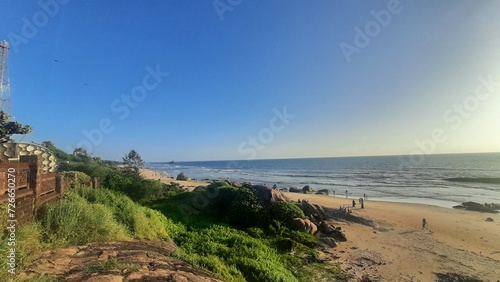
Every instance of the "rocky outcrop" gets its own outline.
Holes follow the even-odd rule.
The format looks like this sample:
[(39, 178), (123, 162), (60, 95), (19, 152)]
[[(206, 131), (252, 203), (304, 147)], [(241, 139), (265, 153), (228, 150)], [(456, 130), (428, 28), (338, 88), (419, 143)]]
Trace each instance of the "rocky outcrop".
[(306, 185), (302, 188), (302, 192), (305, 193), (312, 193), (313, 191), (312, 187), (308, 186), (310, 185)]
[(307, 232), (311, 234), (315, 234), (318, 230), (317, 226), (311, 221), (308, 219), (294, 218), (292, 223), (291, 225), (292, 229), (300, 231)]
[(291, 187), (289, 190), (289, 192), (298, 193), (302, 193), (304, 192), (300, 189), (299, 188)]
[(299, 206), (303, 211), (306, 216), (315, 221), (320, 221), (325, 219), (325, 213), (322, 207), (318, 205), (302, 201), (299, 205)]
[(185, 181), (187, 181), (192, 180), (190, 178), (186, 176), (183, 172), (182, 172), (178, 174), (176, 178), (176, 180)]
[(318, 190), (316, 193), (316, 194), (329, 195), (329, 190), (327, 189), (320, 189), (322, 190)]
[(340, 227), (335, 228), (335, 227), (323, 221), (319, 223), (318, 227), (319, 231), (327, 237), (331, 237), (337, 241), (341, 241), (343, 242), (347, 241), (346, 235), (345, 235)]
[(251, 187), (257, 194), (262, 201), (267, 204), (270, 203), (278, 202), (283, 201), (287, 202), (290, 201), (283, 193), (277, 190), (272, 189), (265, 186), (259, 185), (255, 185)]
[[(29, 269), (29, 273), (18, 273), (20, 279), (24, 281), (34, 274), (42, 274), (46, 277), (64, 281), (82, 281), (86, 282), (117, 281), (131, 281), (135, 282), (156, 281), (183, 281), (216, 282), (221, 281), (209, 274), (199, 270), (184, 262), (172, 257), (175, 247), (173, 243), (153, 241), (127, 241), (125, 242), (109, 242), (91, 243), (87, 245), (67, 248), (62, 248), (45, 251), (33, 264)], [(108, 269), (103, 271), (101, 266), (105, 263)]]
[(232, 182), (229, 184), (233, 187), (240, 188), (244, 187), (242, 186), (244, 185), (238, 182), (234, 182), (236, 181)]

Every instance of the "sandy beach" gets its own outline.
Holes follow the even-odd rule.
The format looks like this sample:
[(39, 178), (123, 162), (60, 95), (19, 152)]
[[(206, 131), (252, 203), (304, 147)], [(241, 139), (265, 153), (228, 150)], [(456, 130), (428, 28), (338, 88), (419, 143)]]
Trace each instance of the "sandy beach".
[[(360, 278), (364, 273), (372, 277), (378, 277), (382, 281), (436, 281), (436, 273), (457, 273), (476, 277), (485, 281), (497, 281), (500, 277), (500, 216), (496, 214), (483, 213), (445, 208), (428, 205), (390, 202), (378, 202), (366, 200), (364, 209), (360, 209), (358, 203), (353, 210), (353, 214), (371, 220), (375, 223), (375, 228), (351, 222), (331, 221), (334, 225), (343, 227), (349, 241), (341, 243), (333, 252), (339, 259), (344, 268), (349, 270), (352, 276)], [(285, 193), (291, 200), (306, 199), (313, 203), (332, 208), (351, 205), (353, 198), (332, 197), (323, 195), (311, 195), (292, 193)], [(422, 218), (427, 220), (427, 227), (422, 229)], [(485, 221), (489, 217), (493, 218), (494, 222)]]
[(177, 183), (181, 185), (185, 188), (189, 190), (191, 190), (197, 187), (198, 186), (205, 186), (208, 184), (207, 182), (195, 181), (194, 180), (186, 181), (177, 180), (159, 171), (152, 170), (148, 169), (141, 169), (140, 172), (141, 176), (148, 179), (152, 179), (159, 180), (164, 183), (168, 184), (172, 182)]
[[(338, 247), (329, 250), (330, 257), (341, 264), (348, 272), (352, 280), (358, 280), (364, 275), (380, 281), (435, 281), (438, 273), (454, 273), (475, 277), (485, 281), (498, 281), (500, 277), (500, 215), (453, 209), (420, 204), (381, 202), (366, 200), (364, 209), (359, 208), (358, 197), (349, 197), (303, 194), (286, 192), (285, 195), (294, 201), (306, 199), (310, 202), (329, 208), (337, 209), (341, 206), (351, 206), (353, 198), (357, 204), (352, 210), (352, 214), (373, 221), (374, 227), (352, 222), (329, 220), (332, 225), (342, 227), (349, 241), (340, 243)], [(174, 182), (182, 185), (189, 189), (206, 184), (205, 182), (187, 181), (178, 181), (150, 170), (143, 170), (142, 175), (149, 178), (158, 179), (166, 183)], [(422, 218), (427, 220), (427, 228), (422, 228)], [(489, 217), (493, 218), (493, 223), (485, 220)]]

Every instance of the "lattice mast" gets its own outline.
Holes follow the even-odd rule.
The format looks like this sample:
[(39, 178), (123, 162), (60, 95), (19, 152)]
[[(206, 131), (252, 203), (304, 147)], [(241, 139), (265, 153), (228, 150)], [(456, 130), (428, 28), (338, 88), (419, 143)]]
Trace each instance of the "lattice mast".
[(11, 118), (11, 101), (10, 86), (8, 66), (8, 54), (9, 46), (8, 42), (4, 40), (0, 40), (0, 110), (8, 114)]

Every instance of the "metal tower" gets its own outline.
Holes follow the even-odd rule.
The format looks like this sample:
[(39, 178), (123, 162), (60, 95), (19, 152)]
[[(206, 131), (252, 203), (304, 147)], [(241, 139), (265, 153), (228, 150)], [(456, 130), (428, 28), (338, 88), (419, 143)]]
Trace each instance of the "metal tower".
[(8, 53), (9, 45), (7, 41), (0, 40), (0, 110), (7, 114), (11, 117), (11, 100), (10, 87), (8, 67)]

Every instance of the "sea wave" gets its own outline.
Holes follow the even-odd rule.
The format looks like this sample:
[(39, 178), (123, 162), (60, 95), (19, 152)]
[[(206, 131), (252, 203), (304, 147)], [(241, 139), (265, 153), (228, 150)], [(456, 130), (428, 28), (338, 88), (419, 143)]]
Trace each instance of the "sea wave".
[(500, 184), (500, 178), (477, 177), (458, 177), (456, 178), (445, 178), (444, 180), (448, 181), (457, 182), (462, 182), (479, 183), (496, 184)]

